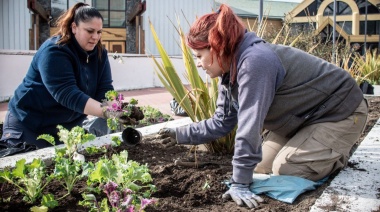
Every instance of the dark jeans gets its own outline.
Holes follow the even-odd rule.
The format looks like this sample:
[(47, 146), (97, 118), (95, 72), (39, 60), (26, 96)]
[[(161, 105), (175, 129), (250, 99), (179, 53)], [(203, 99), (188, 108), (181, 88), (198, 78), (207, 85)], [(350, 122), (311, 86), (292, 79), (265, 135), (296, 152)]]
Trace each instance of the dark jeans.
[[(46, 141), (42, 139), (37, 140), (37, 137), (43, 134), (48, 134), (54, 137), (56, 145), (63, 143), (59, 140), (57, 135), (58, 131), (57, 126), (53, 126), (45, 128), (38, 132), (33, 131), (23, 124), (8, 110), (3, 125), (3, 134), (0, 140), (0, 142), (4, 142), (12, 146), (16, 145), (20, 143), (25, 142), (30, 145), (35, 145), (38, 149), (48, 147), (52, 145)], [(66, 124), (60, 124), (64, 127), (69, 130), (76, 126), (80, 126), (87, 130), (88, 132), (98, 136), (106, 135), (109, 131), (108, 132), (107, 124), (105, 119), (98, 118), (94, 118), (90, 119), (83, 117), (73, 122)]]

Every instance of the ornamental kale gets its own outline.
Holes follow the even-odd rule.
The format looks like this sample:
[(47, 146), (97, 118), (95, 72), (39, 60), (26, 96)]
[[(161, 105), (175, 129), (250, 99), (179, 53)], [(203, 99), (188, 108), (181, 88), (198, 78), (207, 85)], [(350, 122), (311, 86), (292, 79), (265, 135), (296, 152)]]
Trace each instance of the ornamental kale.
[(140, 197), (138, 202), (141, 202), (136, 204), (135, 197), (135, 193), (131, 189), (125, 188), (121, 188), (114, 182), (111, 181), (100, 187), (107, 196), (107, 200), (105, 197), (102, 201), (100, 205), (98, 204), (94, 195), (90, 194), (82, 194), (84, 200), (79, 204), (91, 209), (91, 211), (109, 211), (108, 202), (111, 207), (111, 211), (116, 211), (121, 212), (123, 211), (128, 212), (139, 211), (143, 211), (149, 205), (154, 204), (158, 201), (155, 199), (149, 199)]
[(41, 159), (34, 158), (31, 164), (25, 164), (26, 160), (22, 159), (16, 162), (15, 168), (11, 171), (5, 170), (0, 172), (0, 181), (5, 181), (18, 187), (21, 193), (25, 195), (23, 200), (30, 203), (34, 203), (42, 196), (42, 192), (45, 187), (53, 178), (46, 173), (45, 164)]
[[(65, 149), (56, 149), (56, 152), (57, 156), (62, 156), (66, 154), (68, 155), (69, 159), (73, 159), (74, 153), (76, 153), (78, 149), (78, 145), (91, 141), (95, 139), (95, 135), (86, 133), (84, 129), (81, 127), (77, 126), (72, 128), (70, 131), (66, 129), (63, 126), (59, 125), (57, 127), (59, 130), (58, 134), (59, 138), (59, 140), (63, 142), (65, 146)], [(54, 138), (50, 135), (44, 134), (39, 136), (37, 139), (42, 139), (46, 140), (51, 143), (52, 143), (52, 139), (54, 142)]]
[[(114, 210), (112, 211), (134, 211), (135, 209), (142, 211), (147, 205), (155, 203), (155, 200), (148, 199), (153, 192), (156, 191), (156, 187), (150, 183), (152, 179), (147, 165), (141, 165), (134, 161), (128, 159), (128, 151), (123, 151), (118, 155), (116, 154), (112, 155), (112, 159), (104, 158), (100, 159), (95, 165), (94, 169), (88, 177), (87, 183), (89, 186), (94, 185), (104, 185), (99, 188), (104, 191), (103, 192), (107, 194), (108, 202)], [(93, 195), (91, 194), (86, 194), (84, 200), (81, 204), (91, 208), (104, 206), (104, 200), (100, 205), (87, 195)]]

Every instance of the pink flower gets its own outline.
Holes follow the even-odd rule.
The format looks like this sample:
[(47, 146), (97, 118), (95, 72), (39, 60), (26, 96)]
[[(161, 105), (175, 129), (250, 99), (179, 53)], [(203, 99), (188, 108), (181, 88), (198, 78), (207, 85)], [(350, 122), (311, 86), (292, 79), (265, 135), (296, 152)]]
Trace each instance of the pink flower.
[(113, 103), (112, 105), (112, 109), (117, 110), (119, 107), (117, 103)]
[(125, 100), (124, 99), (123, 94), (119, 94), (118, 96), (118, 100), (121, 101)]

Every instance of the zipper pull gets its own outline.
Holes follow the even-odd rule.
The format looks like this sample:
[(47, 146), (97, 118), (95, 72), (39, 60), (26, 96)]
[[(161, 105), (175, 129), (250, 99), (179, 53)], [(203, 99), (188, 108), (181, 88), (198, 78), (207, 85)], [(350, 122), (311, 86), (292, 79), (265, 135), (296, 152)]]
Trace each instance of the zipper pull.
[(86, 62), (89, 63), (89, 55), (87, 55), (87, 59)]

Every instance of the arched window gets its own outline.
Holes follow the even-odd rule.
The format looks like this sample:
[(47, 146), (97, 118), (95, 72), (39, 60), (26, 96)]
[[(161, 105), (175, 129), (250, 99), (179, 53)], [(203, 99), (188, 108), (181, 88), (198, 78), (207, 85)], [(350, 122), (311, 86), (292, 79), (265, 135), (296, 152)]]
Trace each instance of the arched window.
[[(336, 15), (348, 15), (352, 14), (352, 11), (349, 5), (344, 2), (338, 1), (337, 2), (337, 11)], [(329, 16), (333, 15), (334, 3), (335, 2), (332, 2), (326, 7), (323, 13), (324, 16)]]

